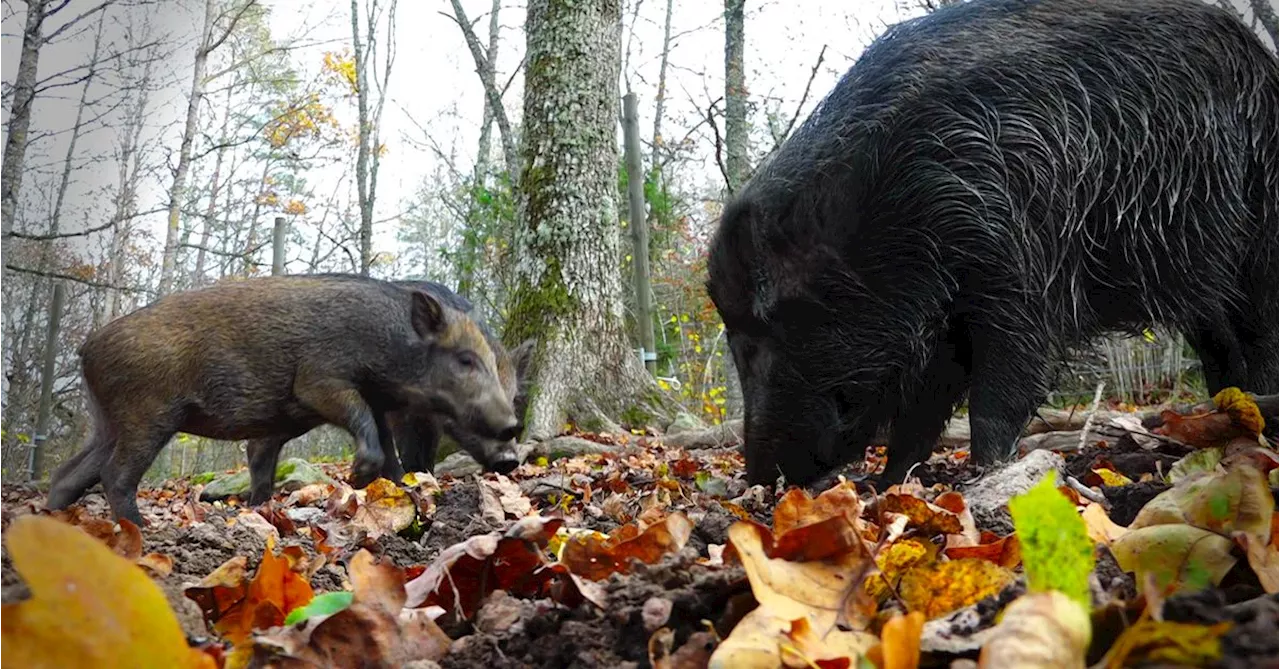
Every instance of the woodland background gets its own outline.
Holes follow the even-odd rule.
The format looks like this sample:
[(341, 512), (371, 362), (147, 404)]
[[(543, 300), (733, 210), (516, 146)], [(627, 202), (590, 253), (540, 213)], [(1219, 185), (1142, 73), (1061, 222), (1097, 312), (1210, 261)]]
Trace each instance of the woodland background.
[[(789, 134), (884, 26), (930, 11), (940, 0), (775, 1), (595, 0), (576, 33), (526, 19), (545, 9), (546, 0), (351, 0), (350, 4), (317, 0), (5, 0), (3, 7), (3, 365), (2, 475), (5, 482), (45, 479), (59, 461), (77, 450), (88, 426), (75, 351), (91, 330), (164, 294), (234, 277), (335, 270), (439, 281), (468, 297), (497, 332), (547, 334), (549, 313), (531, 288), (551, 261), (575, 290), (571, 319), (605, 338), (604, 344), (561, 332), (542, 352), (538, 380), (547, 389), (582, 387), (660, 397), (639, 417), (618, 397), (580, 397), (548, 392), (531, 431), (550, 437), (569, 418), (659, 429), (679, 412), (712, 424), (741, 413), (720, 321), (704, 290), (706, 245), (724, 200)], [(1144, 337), (1108, 339), (1060, 364), (1053, 404), (1092, 399), (1099, 381), (1112, 401), (1148, 405), (1182, 393), (1203, 394), (1194, 357), (1178, 336), (1154, 331)], [(615, 99), (621, 121), (623, 94), (636, 94), (643, 207), (636, 216), (629, 208), (623, 129), (577, 143), (560, 141), (583, 110), (554, 104), (575, 98), (577, 85)], [(179, 434), (150, 473), (168, 478), (243, 464), (243, 448)], [(526, 88), (531, 53), (580, 53), (583, 70), (600, 76), (548, 78)], [(1223, 0), (1274, 49), (1277, 26), (1274, 0)], [(576, 183), (540, 184), (536, 171), (549, 154), (607, 168)], [(290, 445), (291, 454), (325, 460), (350, 451), (348, 435), (323, 428)], [(600, 205), (588, 213), (535, 212), (529, 195), (541, 188)], [(564, 233), (558, 246), (524, 233), (535, 218)], [(656, 360), (647, 373), (639, 364), (644, 323), (651, 327)], [(648, 285), (632, 280), (637, 258), (648, 259)]]

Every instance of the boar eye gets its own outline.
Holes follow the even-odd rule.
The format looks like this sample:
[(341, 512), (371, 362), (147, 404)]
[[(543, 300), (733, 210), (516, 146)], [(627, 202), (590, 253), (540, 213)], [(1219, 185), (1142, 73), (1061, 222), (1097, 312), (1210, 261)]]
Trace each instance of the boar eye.
[(472, 351), (462, 351), (457, 354), (457, 357), (459, 364), (466, 368), (479, 368), (479, 359)]

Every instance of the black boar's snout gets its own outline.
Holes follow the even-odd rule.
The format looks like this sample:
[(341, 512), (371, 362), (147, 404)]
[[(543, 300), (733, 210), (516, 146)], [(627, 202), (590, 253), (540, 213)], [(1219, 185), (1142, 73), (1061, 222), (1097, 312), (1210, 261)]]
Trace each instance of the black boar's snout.
[(508, 474), (518, 467), (519, 462), (514, 455), (490, 462), (490, 469), (499, 474)]

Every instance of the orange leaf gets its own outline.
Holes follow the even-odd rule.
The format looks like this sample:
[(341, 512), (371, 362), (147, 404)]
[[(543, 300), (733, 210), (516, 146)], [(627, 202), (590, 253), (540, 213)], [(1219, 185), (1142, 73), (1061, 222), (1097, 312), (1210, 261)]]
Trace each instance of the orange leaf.
[(921, 633), (925, 622), (925, 616), (918, 611), (904, 615), (896, 615), (885, 624), (881, 632), (881, 651), (883, 662), (880, 669), (914, 669), (919, 666)]
[(955, 546), (944, 549), (945, 555), (949, 558), (955, 560), (966, 558), (974, 558), (986, 560), (1010, 569), (1016, 567), (1021, 561), (1020, 545), (1016, 535), (1000, 537), (991, 532), (983, 531), (980, 545), (973, 546)]

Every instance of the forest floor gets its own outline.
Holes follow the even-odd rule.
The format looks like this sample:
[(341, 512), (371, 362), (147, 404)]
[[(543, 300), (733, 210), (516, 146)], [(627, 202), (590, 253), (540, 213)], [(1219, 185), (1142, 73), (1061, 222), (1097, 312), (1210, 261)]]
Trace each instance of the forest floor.
[(739, 448), (722, 437), (669, 439), (708, 448), (683, 448), (656, 436), (574, 434), (578, 456), (537, 455), (511, 475), (413, 476), (400, 488), (382, 480), (361, 491), (349, 489), (345, 465), (320, 465), (333, 482), (279, 491), (271, 503), (252, 510), (235, 501), (200, 502), (201, 485), (178, 479), (139, 492), (146, 528), (114, 524), (99, 488), (68, 511), (48, 513), (41, 491), (11, 484), (3, 489), (4, 650), (12, 657), (72, 667), (102, 657), (183, 658), (167, 666), (655, 667), (1126, 666), (1277, 666), (1276, 451), (1259, 438), (1258, 409), (1246, 395), (1146, 421), (1112, 410), (1076, 430), (1026, 437), (1019, 460), (997, 470), (980, 471), (954, 438), (905, 483), (879, 492), (837, 480), (819, 495), (746, 486)]

